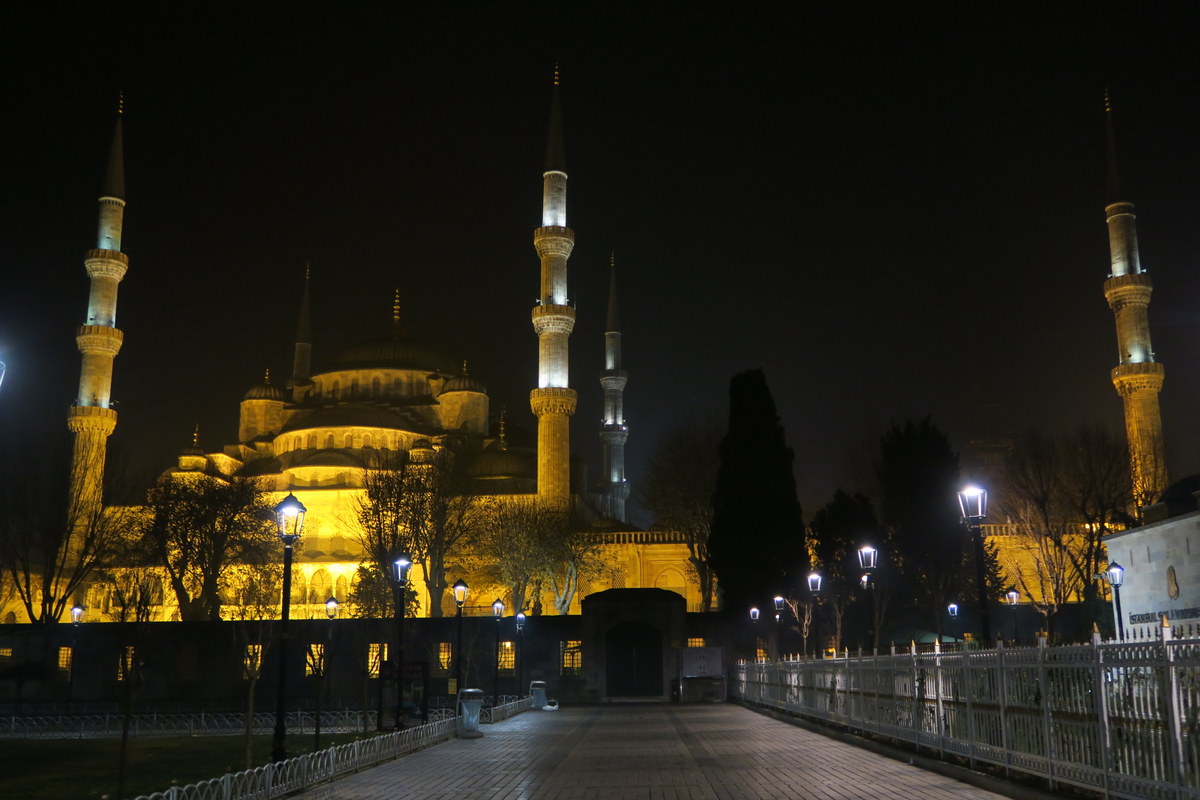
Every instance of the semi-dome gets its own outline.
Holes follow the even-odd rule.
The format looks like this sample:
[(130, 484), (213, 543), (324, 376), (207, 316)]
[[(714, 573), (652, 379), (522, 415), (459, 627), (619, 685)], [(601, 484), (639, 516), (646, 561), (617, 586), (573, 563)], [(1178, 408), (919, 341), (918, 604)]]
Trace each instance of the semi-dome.
[(491, 480), (518, 478), (536, 478), (536, 460), (533, 454), (525, 450), (509, 448), (503, 441), (497, 441), (485, 448), (481, 454), (466, 467), (465, 473), (472, 478)]
[(447, 368), (452, 361), (447, 355), (437, 349), (415, 339), (394, 334), (387, 334), (360, 342), (344, 350), (333, 359), (330, 369), (384, 368), (435, 371)]

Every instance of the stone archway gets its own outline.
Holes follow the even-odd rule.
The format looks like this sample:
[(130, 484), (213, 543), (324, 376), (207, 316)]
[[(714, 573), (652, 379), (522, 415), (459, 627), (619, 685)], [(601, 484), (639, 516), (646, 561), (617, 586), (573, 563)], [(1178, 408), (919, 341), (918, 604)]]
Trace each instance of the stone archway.
[(641, 621), (628, 621), (612, 627), (606, 634), (606, 688), (608, 697), (663, 697), (663, 634), (660, 629), (649, 623)]

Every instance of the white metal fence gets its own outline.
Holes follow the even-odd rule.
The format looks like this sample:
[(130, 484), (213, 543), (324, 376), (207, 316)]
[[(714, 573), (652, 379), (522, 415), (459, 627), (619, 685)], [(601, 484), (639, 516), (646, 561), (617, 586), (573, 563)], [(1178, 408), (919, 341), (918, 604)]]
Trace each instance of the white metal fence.
[[(122, 733), (123, 715), (114, 713), (105, 714), (12, 716), (0, 719), (0, 738), (100, 738), (118, 736)], [(130, 734), (136, 736), (177, 736), (239, 734), (245, 731), (245, 713), (201, 713), (153, 713), (132, 715), (130, 722)], [(376, 711), (338, 710), (321, 712), (321, 728), (323, 732), (350, 732), (375, 729)], [(287, 730), (298, 733), (313, 732), (317, 715), (312, 712), (289, 712), (286, 718)], [(275, 713), (260, 712), (253, 715), (252, 728), (253, 733), (271, 733), (274, 727)]]
[[(460, 721), (458, 716), (399, 731), (353, 742), (257, 768), (148, 795), (139, 796), (136, 800), (269, 800), (295, 793), (449, 739), (455, 735)], [(530, 708), (531, 698), (525, 697), (494, 709), (498, 717), (502, 719)]]
[(1170, 628), (1163, 628), (1161, 642), (1101, 643), (1098, 636), (1089, 645), (920, 652), (914, 647), (900, 654), (741, 664), (736, 667), (733, 693), (742, 700), (965, 758), (973, 766), (985, 764), (1046, 779), (1051, 785), (1068, 784), (1120, 798), (1200, 798), (1200, 639), (1172, 641)]

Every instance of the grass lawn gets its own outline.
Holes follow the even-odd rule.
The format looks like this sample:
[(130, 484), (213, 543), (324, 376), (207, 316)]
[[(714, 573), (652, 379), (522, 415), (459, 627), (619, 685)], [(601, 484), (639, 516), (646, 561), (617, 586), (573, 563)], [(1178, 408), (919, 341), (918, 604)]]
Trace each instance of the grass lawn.
[[(119, 738), (107, 739), (5, 740), (0, 746), (0, 797), (29, 800), (116, 800), (117, 772), (120, 749)], [(209, 737), (130, 737), (128, 744), (125, 795), (129, 798), (167, 789), (173, 784), (184, 785), (242, 770), (245, 763), (244, 739), (240, 736), (213, 736)], [(312, 751), (312, 734), (291, 734), (287, 741), (290, 756)], [(262, 764), (269, 759), (271, 736), (254, 736), (255, 763)], [(322, 748), (360, 738), (361, 734), (322, 734)]]

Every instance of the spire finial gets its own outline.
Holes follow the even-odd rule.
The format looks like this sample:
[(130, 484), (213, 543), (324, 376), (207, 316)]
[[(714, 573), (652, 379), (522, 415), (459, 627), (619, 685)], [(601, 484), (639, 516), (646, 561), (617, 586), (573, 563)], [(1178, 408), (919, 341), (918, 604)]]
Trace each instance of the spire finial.
[(305, 277), (305, 282), (309, 281), (311, 274), (311, 262), (307, 261), (306, 260)]
[(499, 450), (506, 450), (508, 445), (506, 439), (506, 406), (502, 406), (499, 421)]
[(198, 443), (199, 437), (199, 423), (195, 423), (192, 440), (192, 445), (197, 448), (199, 447)]
[(1104, 99), (1105, 107), (1107, 150), (1107, 188), (1108, 196), (1105, 202), (1112, 203), (1123, 201), (1117, 156), (1116, 138), (1113, 106), (1110, 93), (1106, 86)]
[(124, 96), (123, 91), (119, 91), (119, 95), (117, 111), (117, 115), (123, 115), (124, 111)]
[(556, 58), (553, 75), (553, 87), (560, 87), (560, 69), (559, 62)]
[(392, 318), (393, 326), (398, 327), (400, 323), (400, 291), (398, 287), (394, 291), (392, 314)]
[(264, 376), (264, 385), (270, 385), (270, 372), (269, 368), (266, 368)]
[(468, 376), (468, 362), (464, 359), (462, 363), (462, 376), (464, 377)]

